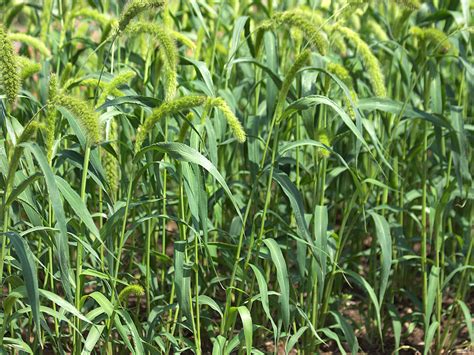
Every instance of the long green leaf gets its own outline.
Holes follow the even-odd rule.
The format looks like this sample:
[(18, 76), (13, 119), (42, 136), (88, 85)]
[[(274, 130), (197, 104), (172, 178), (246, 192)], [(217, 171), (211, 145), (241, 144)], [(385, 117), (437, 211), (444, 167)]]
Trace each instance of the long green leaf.
[(48, 190), (51, 203), (53, 208), (60, 233), (59, 234), (59, 238), (56, 238), (57, 256), (60, 268), (62, 285), (68, 299), (72, 301), (72, 289), (69, 276), (70, 272), (69, 251), (66, 221), (63, 205), (53, 172), (52, 171), (44, 154), (37, 144), (33, 143), (25, 143), (25, 147), (27, 147), (35, 157), (43, 173)]
[(376, 229), (376, 233), (377, 239), (381, 249), (381, 265), (382, 263), (381, 279), (379, 291), (379, 303), (382, 304), (385, 293), (390, 275), (391, 266), (392, 260), (392, 243), (389, 225), (385, 217), (374, 212), (371, 211), (369, 212), (373, 219), (375, 224)]
[(287, 268), (283, 255), (279, 246), (274, 239), (265, 239), (263, 241), (269, 250), (273, 262), (276, 268), (277, 274), (277, 278), (280, 289), (280, 295), (279, 300), (281, 311), (282, 317), (285, 327), (289, 327), (290, 323), (290, 315), (289, 280)]
[(39, 338), (41, 329), (40, 322), (40, 310), (39, 293), (37, 273), (36, 265), (34, 261), (34, 257), (25, 239), (21, 237), (15, 232), (6, 232), (5, 235), (9, 238), (18, 257), (20, 262), (26, 289), (33, 316), (33, 319), (36, 326), (36, 333)]

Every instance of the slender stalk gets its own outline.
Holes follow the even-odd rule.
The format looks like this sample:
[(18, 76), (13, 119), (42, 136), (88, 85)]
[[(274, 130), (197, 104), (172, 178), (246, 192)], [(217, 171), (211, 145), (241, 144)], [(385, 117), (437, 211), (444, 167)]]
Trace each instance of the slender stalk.
[[(81, 278), (83, 263), (83, 247), (80, 241), (78, 239), (77, 246), (77, 256), (76, 279), (75, 302), (76, 309), (80, 310), (80, 305), (82, 294), (82, 276)], [(80, 195), (82, 201), (86, 203), (87, 199), (86, 192), (86, 187), (88, 171), (91, 149), (90, 145), (88, 144), (85, 149), (83, 164)], [(82, 348), (81, 339), (82, 336), (81, 331), (81, 323), (80, 319), (76, 319), (76, 324), (77, 330), (75, 334), (74, 343), (76, 353), (80, 353)]]

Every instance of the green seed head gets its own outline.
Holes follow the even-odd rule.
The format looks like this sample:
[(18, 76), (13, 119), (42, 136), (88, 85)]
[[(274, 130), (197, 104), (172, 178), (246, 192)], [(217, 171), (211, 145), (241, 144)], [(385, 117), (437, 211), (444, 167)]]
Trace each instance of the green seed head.
[(178, 98), (168, 102), (163, 103), (161, 106), (154, 110), (152, 114), (148, 117), (138, 129), (136, 134), (135, 151), (139, 151), (147, 135), (158, 121), (163, 117), (167, 115), (171, 115), (203, 105), (207, 100), (207, 96), (187, 96), (182, 98)]
[(177, 73), (178, 53), (172, 32), (159, 24), (140, 21), (129, 25), (126, 33), (133, 34), (150, 34), (156, 38), (161, 48), (160, 52), (164, 59), (165, 64), (164, 68), (164, 72), (166, 80), (165, 91), (165, 101), (170, 101), (175, 97), (177, 89)]
[(333, 29), (338, 32), (342, 34), (348, 41), (352, 42), (362, 57), (362, 61), (366, 67), (370, 82), (375, 95), (381, 97), (385, 97), (386, 95), (385, 79), (380, 67), (380, 63), (370, 49), (366, 42), (362, 40), (358, 34), (351, 29), (343, 26), (337, 26)]
[(327, 70), (331, 73), (335, 75), (345, 83), (351, 82), (351, 78), (349, 73), (347, 69), (342, 65), (338, 63), (334, 63), (332, 62), (327, 64)]
[(275, 110), (275, 114), (278, 118), (282, 115), (285, 102), (292, 83), (298, 71), (309, 61), (311, 54), (310, 50), (305, 50), (298, 55), (295, 60), (292, 66), (291, 66), (284, 79), (278, 95), (277, 105)]
[(449, 52), (452, 48), (451, 44), (448, 37), (445, 33), (440, 30), (436, 28), (422, 28), (414, 26), (410, 29), (410, 33), (415, 37), (426, 43), (432, 44), (439, 54), (445, 54)]
[(24, 56), (18, 56), (16, 57), (18, 65), (20, 69), (20, 76), (22, 80), (23, 80), (37, 73), (41, 70), (41, 65)]
[[(352, 101), (355, 102), (357, 101), (357, 96), (353, 86), (352, 80), (349, 71), (345, 67), (338, 63), (329, 63), (327, 66), (327, 70), (331, 73), (337, 76), (349, 89)], [(355, 113), (353, 108), (349, 99), (344, 95), (343, 101), (348, 114), (352, 119), (355, 119)]]
[(55, 134), (56, 118), (57, 114), (56, 109), (56, 100), (58, 93), (58, 88), (57, 77), (55, 74), (51, 74), (49, 84), (49, 88), (47, 105), (46, 109), (47, 111), (45, 123), (45, 141), (48, 161), (51, 162), (53, 154), (53, 150)]
[(236, 139), (240, 143), (244, 143), (246, 140), (246, 134), (240, 122), (233, 112), (229, 106), (223, 99), (219, 97), (220, 98), (210, 98), (208, 102), (210, 106), (215, 107), (221, 111), (226, 119), (228, 124)]
[(105, 27), (111, 23), (111, 18), (107, 15), (100, 12), (95, 9), (88, 7), (82, 8), (84, 7), (79, 7), (71, 12), (68, 18), (69, 18), (71, 22), (74, 18), (81, 17), (90, 19), (96, 22), (102, 26), (103, 27)]
[(122, 12), (117, 23), (113, 26), (116, 26), (114, 34), (117, 34), (124, 31), (129, 24), (131, 20), (144, 11), (149, 10), (155, 8), (161, 8), (165, 5), (163, 0), (131, 0), (125, 7)]
[[(135, 77), (136, 73), (131, 70), (127, 70), (120, 73), (113, 78), (110, 82), (102, 84), (102, 79), (100, 82), (102, 86), (103, 90), (98, 100), (97, 106), (102, 105), (106, 100), (109, 95), (118, 96), (122, 96), (122, 94), (118, 88), (118, 87), (127, 83)], [(83, 80), (80, 84), (86, 85)]]
[(57, 96), (56, 101), (57, 105), (62, 106), (72, 113), (78, 120), (85, 131), (88, 139), (90, 143), (97, 143), (101, 141), (101, 127), (98, 115), (86, 102), (78, 98), (67, 95), (61, 94)]
[(134, 295), (138, 297), (144, 295), (144, 291), (143, 287), (137, 284), (133, 284), (135, 285), (129, 285), (124, 288), (119, 294), (119, 300), (122, 304), (125, 300), (127, 300), (130, 295)]
[[(306, 13), (300, 10), (299, 9), (275, 13), (272, 19), (273, 22), (273, 26), (285, 25), (289, 27), (295, 27), (302, 31), (310, 44), (315, 48), (323, 55), (327, 54), (328, 44), (326, 38), (322, 34), (322, 32), (315, 23), (310, 13)], [(263, 26), (269, 26), (270, 24), (265, 24), (264, 22)]]
[(388, 37), (385, 31), (381, 25), (377, 22), (371, 19), (367, 22), (367, 27), (370, 33), (372, 33), (377, 40), (382, 41), (387, 41)]
[(8, 35), (8, 36), (11, 41), (20, 42), (25, 44), (29, 46), (30, 47), (34, 48), (43, 55), (48, 57), (51, 56), (51, 52), (43, 41), (35, 37), (28, 35), (24, 33), (12, 33)]
[(12, 44), (3, 25), (0, 25), (0, 76), (8, 102), (11, 104), (13, 104), (17, 96), (20, 89), (20, 78), (16, 56), (14, 53)]
[(416, 10), (420, 8), (420, 2), (417, 0), (395, 0), (396, 3), (408, 9), (412, 10)]
[[(118, 161), (113, 155), (106, 151), (102, 149), (102, 164), (104, 168), (106, 178), (112, 192), (112, 196), (116, 197), (118, 190), (120, 182), (120, 177)], [(111, 145), (117, 153), (118, 146), (116, 141), (118, 137), (118, 127), (117, 122), (113, 119), (111, 119), (106, 132), (106, 140), (111, 142)]]
[[(331, 147), (331, 140), (328, 133), (325, 129), (323, 129), (318, 132), (317, 139), (318, 141), (326, 146)], [(328, 158), (330, 155), (330, 151), (324, 148), (319, 148), (318, 151), (319, 155), (324, 158)]]

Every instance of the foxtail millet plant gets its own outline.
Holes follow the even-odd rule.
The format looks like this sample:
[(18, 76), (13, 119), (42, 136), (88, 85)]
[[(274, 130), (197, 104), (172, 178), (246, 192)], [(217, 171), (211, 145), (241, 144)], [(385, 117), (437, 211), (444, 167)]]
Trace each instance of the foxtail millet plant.
[(9, 52), (0, 58), (0, 215), (3, 233), (0, 237), (0, 353), (103, 353), (164, 354), (175, 353), (216, 354), (289, 353), (379, 353), (471, 351), (473, 342), (471, 302), (474, 239), (473, 158), (472, 55), (470, 9), (467, 1), (274, 0), (170, 1), (49, 1), (3, 0), (0, 50)]

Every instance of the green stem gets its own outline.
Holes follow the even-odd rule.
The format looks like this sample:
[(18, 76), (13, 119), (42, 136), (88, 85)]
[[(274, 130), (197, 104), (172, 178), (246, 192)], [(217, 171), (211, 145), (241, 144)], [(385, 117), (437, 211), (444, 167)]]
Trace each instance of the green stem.
[[(77, 256), (76, 281), (75, 300), (75, 304), (76, 308), (80, 311), (80, 303), (82, 295), (82, 280), (81, 278), (83, 262), (83, 247), (80, 241), (78, 239), (77, 246)], [(89, 144), (86, 147), (84, 157), (82, 174), (80, 196), (82, 201), (86, 204), (86, 187), (87, 179), (91, 148)], [(75, 349), (76, 353), (81, 353), (82, 344), (81, 343), (81, 321), (78, 319), (76, 319), (76, 323), (77, 329), (74, 341)]]

